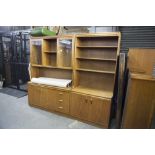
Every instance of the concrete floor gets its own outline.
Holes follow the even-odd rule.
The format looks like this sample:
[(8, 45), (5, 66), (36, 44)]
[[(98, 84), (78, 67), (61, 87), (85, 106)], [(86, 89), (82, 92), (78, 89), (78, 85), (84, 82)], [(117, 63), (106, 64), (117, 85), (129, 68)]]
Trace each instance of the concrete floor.
[(28, 98), (29, 97), (25, 96), (21, 98), (18, 98), (8, 95), (0, 93), (0, 128), (3, 129), (50, 129), (97, 129), (97, 127), (83, 123), (79, 121), (61, 116), (35, 108), (29, 106), (28, 103)]

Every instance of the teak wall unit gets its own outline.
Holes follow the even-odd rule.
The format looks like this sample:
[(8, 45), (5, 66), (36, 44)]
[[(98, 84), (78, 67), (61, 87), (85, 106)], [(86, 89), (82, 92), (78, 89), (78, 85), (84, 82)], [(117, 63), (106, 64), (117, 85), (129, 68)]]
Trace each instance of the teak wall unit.
[(28, 88), (29, 104), (46, 110), (60, 112), (76, 118), (82, 120), (89, 122), (94, 123), (103, 127), (108, 128), (113, 94), (116, 73), (117, 59), (119, 54), (120, 46), (120, 33), (108, 32), (110, 33), (94, 34), (81, 34), (70, 36), (45, 37), (39, 38), (31, 38), (31, 78), (36, 77), (45, 77), (63, 79), (72, 79), (72, 86), (68, 88), (63, 88), (33, 83), (29, 81)]

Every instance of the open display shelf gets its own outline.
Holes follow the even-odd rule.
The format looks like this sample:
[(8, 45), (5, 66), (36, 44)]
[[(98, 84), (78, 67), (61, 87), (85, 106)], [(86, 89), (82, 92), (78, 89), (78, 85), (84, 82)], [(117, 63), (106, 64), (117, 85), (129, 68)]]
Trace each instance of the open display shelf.
[(71, 79), (72, 83), (70, 87), (59, 87), (51, 86), (29, 82), (29, 101), (30, 105), (39, 107), (47, 110), (59, 112), (90, 122), (94, 123), (103, 127), (108, 128), (112, 101), (114, 89), (117, 63), (117, 58), (119, 54), (120, 46), (120, 33), (110, 32), (112, 33), (92, 34), (80, 34), (69, 36), (46, 37), (34, 38), (34, 36), (31, 40), (31, 77), (41, 77), (61, 79)]
[[(82, 88), (82, 92), (89, 90), (93, 89), (93, 91), (87, 91), (92, 93), (90, 94), (92, 95), (96, 95), (98, 91), (99, 92), (103, 92), (103, 93), (100, 93), (102, 97), (111, 97), (112, 99), (115, 80), (116, 67), (117, 63), (117, 59), (119, 47), (119, 35), (108, 36), (94, 35), (89, 34), (87, 35), (78, 35), (76, 36), (75, 51), (75, 65), (74, 76), (75, 80), (74, 81), (75, 85), (73, 90), (76, 92), (77, 88)], [(109, 93), (105, 93), (104, 92), (108, 92)], [(110, 94), (112, 95), (107, 95)]]

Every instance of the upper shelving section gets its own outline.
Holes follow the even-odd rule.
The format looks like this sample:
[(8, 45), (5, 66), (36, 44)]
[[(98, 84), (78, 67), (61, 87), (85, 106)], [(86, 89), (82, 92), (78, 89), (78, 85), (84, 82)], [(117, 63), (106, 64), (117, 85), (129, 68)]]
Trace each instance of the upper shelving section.
[(67, 36), (43, 37), (31, 37), (30, 41), (31, 43), (31, 61), (30, 59), (31, 65), (31, 78), (36, 77), (44, 77), (66, 79), (72, 79), (72, 65), (74, 49), (74, 42), (73, 44), (74, 39), (73, 35), (65, 35)]
[(68, 68), (72, 68), (72, 63), (74, 46), (73, 39), (74, 41), (73, 35), (69, 35), (65, 36), (47, 37), (31, 37), (31, 64), (36, 65), (48, 66), (52, 68), (60, 68), (64, 69)]
[(97, 34), (82, 34), (76, 35), (75, 40), (75, 52), (74, 75), (75, 79), (74, 80), (74, 86), (73, 91), (74, 91), (91, 94), (92, 95), (98, 95), (104, 97), (111, 98), (113, 95), (114, 86), (115, 82), (116, 71), (117, 61), (117, 56), (119, 55), (120, 43), (120, 33), (116, 33), (110, 32), (109, 33)]
[(120, 44), (120, 33), (108, 32), (110, 33), (90, 34), (79, 34), (67, 36), (45, 37), (31, 37), (31, 69), (32, 77), (44, 77), (64, 79), (72, 79), (73, 83), (71, 90), (83, 93), (103, 97), (112, 98), (113, 94), (116, 73), (117, 59), (119, 54)]

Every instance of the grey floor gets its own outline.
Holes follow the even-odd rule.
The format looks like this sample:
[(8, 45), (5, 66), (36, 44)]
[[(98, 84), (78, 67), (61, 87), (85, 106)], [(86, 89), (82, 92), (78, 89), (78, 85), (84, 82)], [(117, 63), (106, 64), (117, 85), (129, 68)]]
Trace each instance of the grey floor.
[(79, 121), (72, 119), (68, 118), (42, 110), (28, 106), (28, 97), (26, 96), (19, 98), (15, 97), (5, 94), (0, 93), (0, 128), (3, 129), (50, 129), (97, 129), (97, 127), (83, 123)]

